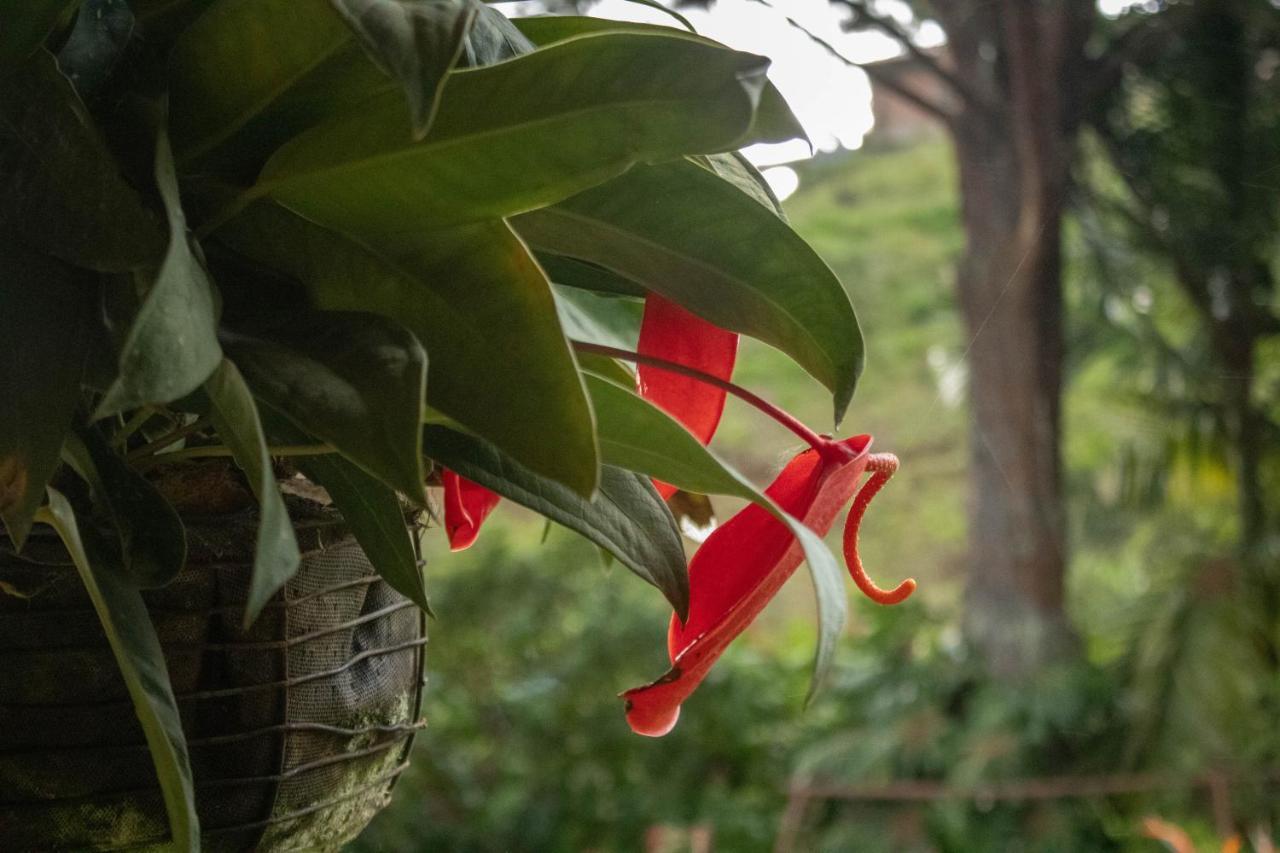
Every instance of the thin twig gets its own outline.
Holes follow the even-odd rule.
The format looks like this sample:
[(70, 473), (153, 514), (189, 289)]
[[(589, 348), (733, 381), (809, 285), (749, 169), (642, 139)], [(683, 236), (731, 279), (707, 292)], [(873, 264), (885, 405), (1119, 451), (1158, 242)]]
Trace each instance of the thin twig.
[(932, 75), (955, 93), (970, 108), (984, 112), (990, 112), (990, 108), (986, 101), (982, 98), (958, 76), (941, 65), (936, 58), (919, 46), (903, 28), (890, 18), (872, 12), (865, 0), (831, 0), (834, 2), (849, 8), (856, 16), (895, 40)]
[(956, 118), (949, 110), (895, 79), (874, 63), (858, 62), (848, 57), (828, 41), (783, 12), (767, 0), (751, 0), (772, 10), (782, 16), (791, 27), (804, 35), (838, 61), (847, 66), (861, 70), (886, 89), (946, 124), (950, 124)]

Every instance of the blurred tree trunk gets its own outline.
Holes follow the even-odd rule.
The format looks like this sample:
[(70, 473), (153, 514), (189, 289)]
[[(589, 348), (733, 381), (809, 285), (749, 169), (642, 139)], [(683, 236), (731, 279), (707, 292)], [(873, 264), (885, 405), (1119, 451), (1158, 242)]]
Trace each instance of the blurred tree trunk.
[(836, 0), (855, 11), (854, 26), (878, 29), (897, 38), (941, 84), (942, 97), (905, 89), (901, 81), (882, 78), (874, 65), (865, 67), (873, 79), (941, 119), (951, 135), (957, 160), (966, 244), (957, 275), (958, 295), (969, 341), (970, 432), (969, 569), (966, 585), (966, 629), (994, 672), (1017, 677), (1074, 652), (1075, 642), (1063, 607), (1066, 558), (1060, 453), (1060, 418), (1063, 364), (1061, 229), (1071, 160), (1080, 119), (1080, 107), (1092, 70), (1083, 50), (1096, 14), (1093, 0), (934, 0), (917, 10), (939, 22), (948, 37), (945, 61), (915, 47), (905, 28), (863, 0)]

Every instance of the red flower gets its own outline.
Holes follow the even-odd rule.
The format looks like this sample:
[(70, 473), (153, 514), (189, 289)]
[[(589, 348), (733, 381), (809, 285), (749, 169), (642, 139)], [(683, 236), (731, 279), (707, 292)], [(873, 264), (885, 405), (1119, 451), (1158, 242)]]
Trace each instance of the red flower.
[[(639, 735), (660, 736), (670, 731), (678, 719), (680, 705), (694, 690), (729, 644), (754, 620), (803, 560), (800, 546), (788, 529), (762, 508), (750, 505), (715, 531), (698, 550), (690, 564), (690, 612), (685, 624), (673, 616), (668, 636), (672, 669), (653, 683), (624, 692), (628, 722)], [(916, 586), (912, 579), (887, 592), (876, 587), (864, 573), (856, 549), (859, 522), (871, 499), (897, 468), (897, 458), (887, 454), (870, 455), (871, 437), (863, 435), (840, 442), (828, 441), (793, 458), (766, 492), (781, 507), (821, 535), (826, 535), (841, 507), (858, 491), (846, 523), (844, 545), (850, 571), (859, 588), (879, 603), (892, 604), (907, 598)], [(866, 471), (872, 475), (859, 492), (857, 486)]]
[(500, 500), (500, 496), (486, 488), (462, 477), (451, 470), (445, 469), (442, 477), (444, 489), (445, 517), (445, 526), (451, 550), (460, 551), (470, 547), (477, 538), (480, 526)]
[[(717, 379), (729, 380), (733, 372), (739, 336), (709, 323), (659, 295), (650, 292), (646, 299), (638, 346), (639, 355), (658, 357), (666, 361), (685, 366)], [(704, 444), (709, 443), (719, 423), (725, 403), (726, 391), (697, 378), (640, 362), (637, 369), (638, 393), (681, 423)], [(665, 500), (678, 489), (655, 480), (655, 486)]]

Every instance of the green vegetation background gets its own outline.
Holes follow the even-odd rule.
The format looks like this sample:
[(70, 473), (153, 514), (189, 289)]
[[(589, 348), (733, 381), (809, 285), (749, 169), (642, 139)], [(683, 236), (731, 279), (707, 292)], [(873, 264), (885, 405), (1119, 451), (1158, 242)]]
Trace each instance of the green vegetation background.
[[(1133, 258), (1122, 258), (1129, 288), (1146, 281), (1147, 295), (1134, 302), (1098, 285), (1098, 267), (1073, 224), (1068, 239), (1070, 334), (1075, 350), (1066, 405), (1066, 457), (1072, 518), (1071, 612), (1086, 648), (1083, 663), (1039, 676), (1032, 686), (985, 681), (960, 639), (967, 445), (963, 365), (966, 344), (953, 297), (952, 270), (962, 242), (949, 149), (937, 140), (905, 149), (846, 153), (805, 165), (800, 190), (786, 205), (795, 227), (836, 270), (854, 298), (869, 344), (868, 368), (841, 434), (872, 433), (878, 449), (897, 452), (904, 466), (870, 511), (862, 538), (867, 570), (886, 585), (912, 574), (922, 583), (918, 600), (896, 609), (881, 609), (853, 594), (852, 616), (831, 687), (807, 712), (801, 710), (812, 646), (811, 597), (801, 572), (686, 706), (678, 729), (662, 740), (631, 735), (615, 694), (663, 672), (666, 611), (659, 596), (561, 528), (544, 537), (541, 522), (507, 505), (494, 514), (473, 550), (452, 556), (429, 534), (428, 589), (438, 616), (430, 625), (425, 729), (391, 806), (350, 851), (624, 851), (644, 849), (647, 832), (655, 849), (685, 850), (691, 827), (711, 831), (717, 851), (770, 850), (793, 779), (819, 778), (863, 785), (920, 777), (962, 785), (1048, 773), (1129, 770), (1148, 765), (1191, 770), (1237, 749), (1230, 736), (1214, 741), (1215, 712), (1250, 707), (1248, 676), (1222, 664), (1238, 653), (1228, 619), (1214, 619), (1212, 606), (1188, 617), (1183, 580), (1190, 556), (1210, 553), (1231, 535), (1231, 483), (1220, 464), (1168, 465), (1169, 421), (1142, 399), (1145, 365), (1117, 328), (1138, 315), (1177, 325), (1184, 309), (1158, 271)], [(1013, 805), (956, 801), (929, 806), (817, 803), (807, 812), (801, 850), (1159, 849), (1138, 837), (1135, 817), (1151, 811), (1180, 821), (1207, 838), (1200, 794), (1175, 791), (1155, 796)], [(818, 426), (830, 428), (824, 393), (785, 358), (760, 345), (745, 345), (737, 378)], [(732, 401), (716, 446), (748, 475), (765, 484), (796, 448), (786, 433)], [(717, 503), (722, 519), (737, 507)], [(1260, 724), (1245, 720), (1240, 738)], [(1226, 707), (1204, 708), (1204, 695)]]

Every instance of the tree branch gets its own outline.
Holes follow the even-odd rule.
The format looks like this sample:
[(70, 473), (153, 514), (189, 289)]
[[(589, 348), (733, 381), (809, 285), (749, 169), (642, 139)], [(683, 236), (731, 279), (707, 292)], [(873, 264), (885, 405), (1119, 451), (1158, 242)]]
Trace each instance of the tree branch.
[(861, 63), (847, 57), (828, 41), (810, 30), (793, 18), (784, 14), (768, 0), (752, 0), (782, 15), (788, 24), (822, 48), (829, 54), (846, 66), (860, 69), (881, 86), (942, 122), (945, 126), (951, 126), (955, 118), (955, 114), (940, 103), (928, 98), (921, 93), (905, 85), (877, 67), (875, 63)]
[(894, 19), (872, 12), (866, 0), (830, 0), (835, 4), (844, 6), (853, 12), (855, 24), (864, 23), (893, 38), (926, 70), (947, 87), (968, 107), (989, 114), (994, 109), (981, 96), (956, 74), (942, 66), (933, 56), (916, 44), (909, 34)]

